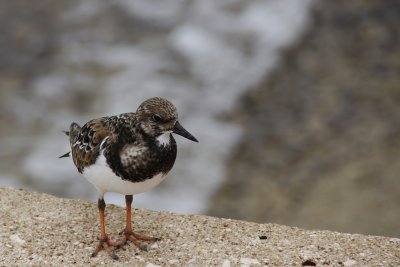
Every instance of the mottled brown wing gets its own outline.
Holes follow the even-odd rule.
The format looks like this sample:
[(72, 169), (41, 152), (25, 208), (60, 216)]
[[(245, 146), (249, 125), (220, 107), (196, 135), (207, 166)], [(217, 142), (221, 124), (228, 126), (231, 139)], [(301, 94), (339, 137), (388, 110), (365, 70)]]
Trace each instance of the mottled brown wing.
[(87, 123), (81, 128), (76, 124), (71, 124), (70, 131), (70, 137), (72, 156), (74, 162), (79, 172), (82, 172), (85, 167), (94, 164), (99, 154), (100, 147), (104, 139), (108, 137), (107, 142), (114, 137), (114, 133), (111, 128), (106, 127), (104, 122), (108, 119), (106, 118), (101, 118), (92, 120)]

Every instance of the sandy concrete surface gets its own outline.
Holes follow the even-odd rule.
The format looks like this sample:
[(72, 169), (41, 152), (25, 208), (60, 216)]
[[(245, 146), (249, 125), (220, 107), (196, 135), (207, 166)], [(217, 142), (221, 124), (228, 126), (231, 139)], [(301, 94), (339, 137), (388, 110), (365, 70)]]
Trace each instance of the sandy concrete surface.
[[(0, 266), (21, 265), (47, 266), (52, 265), (83, 265), (162, 266), (333, 266), (400, 266), (400, 239), (396, 238), (341, 233), (326, 231), (308, 231), (297, 228), (271, 224), (259, 224), (241, 221), (193, 215), (178, 215), (166, 212), (157, 212), (140, 209), (133, 209), (134, 229), (163, 238), (153, 244), (147, 252), (141, 251), (132, 244), (118, 250), (119, 261), (112, 260), (106, 253), (102, 252), (95, 258), (90, 257), (99, 235), (97, 205), (86, 201), (57, 198), (49, 195), (8, 188), (0, 188)], [(118, 233), (124, 226), (125, 212), (123, 208), (108, 204), (106, 222), (109, 235), (114, 238), (119, 238)]]

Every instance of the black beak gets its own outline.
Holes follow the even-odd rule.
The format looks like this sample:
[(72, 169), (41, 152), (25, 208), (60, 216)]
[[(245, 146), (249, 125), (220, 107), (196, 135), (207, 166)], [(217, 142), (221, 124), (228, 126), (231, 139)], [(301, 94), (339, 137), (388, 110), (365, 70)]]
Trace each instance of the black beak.
[(175, 133), (184, 137), (192, 141), (197, 142), (198, 142), (198, 140), (182, 127), (178, 121), (177, 121), (173, 129), (173, 133)]

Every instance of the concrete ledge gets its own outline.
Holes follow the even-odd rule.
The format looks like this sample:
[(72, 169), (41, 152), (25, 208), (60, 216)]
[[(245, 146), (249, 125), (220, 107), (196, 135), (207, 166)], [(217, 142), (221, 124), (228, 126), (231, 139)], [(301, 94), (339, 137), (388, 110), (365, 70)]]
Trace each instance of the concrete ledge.
[[(90, 258), (99, 233), (97, 207), (95, 203), (79, 200), (61, 199), (49, 195), (8, 188), (0, 188), (0, 266), (21, 265), (89, 265), (114, 264), (136, 266), (264, 266), (318, 266), (400, 266), (400, 239), (383, 237), (339, 233), (327, 231), (308, 231), (292, 227), (270, 224), (259, 224), (241, 221), (193, 215), (177, 215), (173, 213), (134, 209), (134, 229), (163, 238), (154, 244), (148, 252), (142, 252), (132, 245), (118, 251), (119, 261), (113, 261), (106, 253), (101, 253), (95, 258)], [(106, 222), (109, 235), (115, 238), (124, 225), (125, 212), (123, 208), (108, 204)]]

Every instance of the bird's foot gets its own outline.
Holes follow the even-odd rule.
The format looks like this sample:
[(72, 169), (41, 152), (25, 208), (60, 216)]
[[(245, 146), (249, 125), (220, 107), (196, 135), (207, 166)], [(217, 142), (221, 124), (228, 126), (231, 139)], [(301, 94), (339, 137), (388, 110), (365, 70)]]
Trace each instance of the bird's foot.
[(148, 247), (147, 244), (143, 242), (143, 241), (152, 243), (160, 240), (160, 238), (156, 237), (149, 236), (142, 233), (138, 233), (124, 229), (118, 234), (123, 235), (121, 243), (125, 244), (129, 241), (130, 241), (140, 249), (144, 251), (148, 251)]
[(96, 247), (95, 251), (92, 253), (91, 257), (96, 257), (99, 252), (103, 250), (107, 252), (110, 256), (112, 259), (117, 260), (119, 259), (117, 255), (114, 252), (115, 248), (116, 248), (120, 245), (119, 242), (114, 242), (116, 241), (111, 240), (107, 237), (104, 239), (100, 239), (99, 243)]

